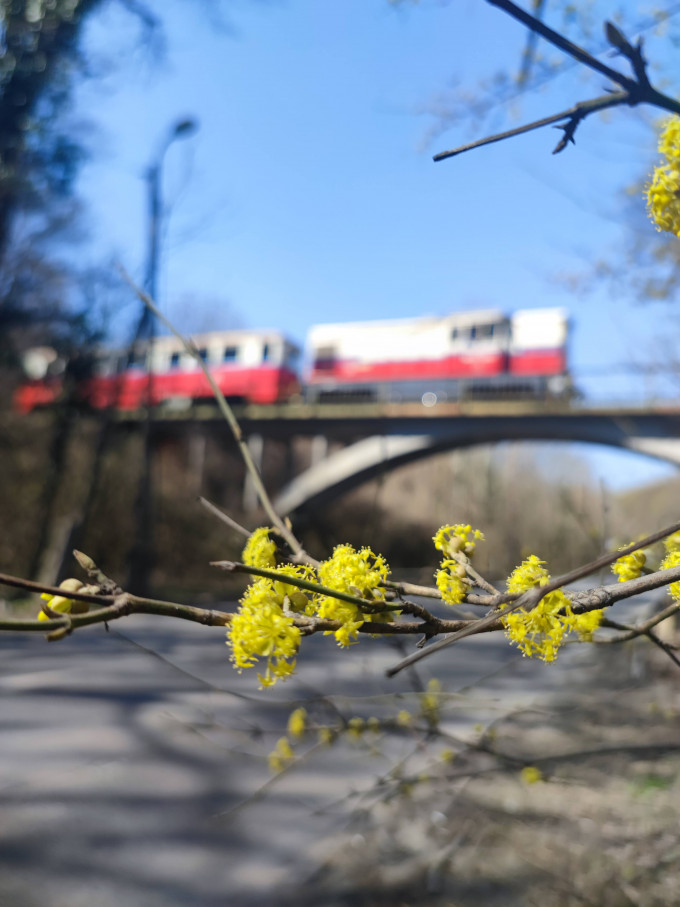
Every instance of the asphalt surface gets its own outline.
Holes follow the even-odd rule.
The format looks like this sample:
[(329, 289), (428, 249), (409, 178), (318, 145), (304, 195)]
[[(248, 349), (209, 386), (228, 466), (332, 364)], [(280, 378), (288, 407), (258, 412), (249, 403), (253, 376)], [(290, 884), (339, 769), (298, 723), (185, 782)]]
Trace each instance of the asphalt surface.
[(347, 652), (337, 652), (333, 638), (307, 639), (295, 678), (271, 691), (260, 691), (254, 672), (235, 673), (229, 664), (223, 631), (170, 619), (135, 616), (105, 628), (89, 627), (58, 643), (46, 643), (41, 636), (0, 634), (0, 905), (14, 907), (155, 907), (281, 904), (311, 877), (327, 837), (346, 823), (348, 793), (368, 788), (399, 754), (400, 743), (382, 759), (370, 758), (362, 746), (315, 748), (302, 764), (271, 782), (266, 758), (283, 730), (289, 711), (302, 700), (325, 715), (328, 709), (313, 702), (333, 691), (335, 705), (345, 716), (411, 707), (419, 683), (436, 674), (447, 690), (461, 692), (446, 719), (448, 727), (463, 737), (479, 722), (489, 722), (514, 709), (540, 704), (562, 690), (587, 684), (595, 657), (590, 646), (572, 646), (553, 667), (523, 659), (497, 633), (467, 640), (424, 662), (418, 679), (406, 672), (389, 682), (383, 672), (403, 655), (384, 641), (367, 638)]

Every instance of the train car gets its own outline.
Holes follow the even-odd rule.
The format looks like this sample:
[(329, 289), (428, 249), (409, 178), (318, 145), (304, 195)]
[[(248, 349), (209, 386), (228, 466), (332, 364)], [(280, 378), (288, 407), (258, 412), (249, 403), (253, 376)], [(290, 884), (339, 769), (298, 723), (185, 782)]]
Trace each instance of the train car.
[(568, 320), (564, 310), (555, 308), (520, 310), (509, 316), (496, 309), (463, 312), (441, 317), (318, 325), (311, 328), (308, 337), (309, 364), (305, 382), (305, 396), (308, 401), (419, 400), (430, 407), (438, 401), (513, 396), (562, 396), (568, 393), (570, 385), (567, 367)]
[[(132, 356), (123, 351), (100, 351), (94, 355), (91, 370), (74, 384), (74, 397), (80, 403), (98, 409), (113, 407), (123, 410), (135, 410), (145, 406), (148, 400), (154, 405), (186, 406), (195, 401), (214, 399), (209, 383), (194, 358), (187, 353), (180, 341), (171, 336), (162, 336), (149, 343), (137, 344)], [(221, 391), (230, 401), (265, 404), (281, 402), (301, 392), (297, 371), (298, 348), (277, 331), (233, 330), (194, 335), (192, 339)], [(54, 402), (62, 394), (63, 378), (46, 372), (43, 376), (27, 380), (15, 393), (14, 404), (17, 411), (26, 412)]]

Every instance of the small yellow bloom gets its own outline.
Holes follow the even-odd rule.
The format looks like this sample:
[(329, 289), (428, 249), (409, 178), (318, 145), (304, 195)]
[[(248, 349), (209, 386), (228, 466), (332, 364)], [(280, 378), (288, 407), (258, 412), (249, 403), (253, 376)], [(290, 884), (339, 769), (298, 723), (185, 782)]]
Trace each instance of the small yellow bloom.
[(326, 745), (330, 745), (334, 741), (336, 734), (330, 727), (324, 726), (319, 729), (318, 734), (318, 739), (320, 744)]
[(444, 601), (449, 604), (454, 605), (462, 603), (471, 587), (471, 582), (466, 576), (460, 576), (460, 569), (464, 574), (465, 572), (456, 561), (450, 560), (443, 560), (441, 567), (435, 575), (437, 586)]
[(365, 729), (365, 722), (363, 718), (359, 717), (352, 717), (348, 722), (348, 731), (351, 736), (357, 739), (361, 737)]
[(284, 612), (283, 607), (285, 596), (276, 591), (274, 583), (268, 579), (260, 579), (247, 588), (238, 612), (234, 615), (227, 631), (227, 644), (232, 648), (231, 659), (238, 671), (254, 666), (258, 658), (266, 659), (266, 673), (257, 675), (263, 687), (271, 686), (279, 679), (288, 677), (294, 672), (301, 634), (299, 628), (294, 625), (293, 618)]
[[(389, 573), (388, 565), (382, 555), (376, 555), (368, 546), (358, 550), (349, 545), (339, 545), (334, 550), (332, 557), (320, 564), (317, 571), (320, 584), (337, 591), (357, 596), (378, 603), (385, 601), (385, 591), (382, 585)], [(332, 632), (340, 646), (347, 646), (357, 641), (359, 630), (364, 623), (376, 620), (384, 621), (393, 619), (390, 612), (365, 613), (356, 605), (336, 599), (331, 596), (321, 595), (314, 599), (315, 614), (320, 618), (339, 621), (342, 627)]]
[(546, 585), (549, 580), (549, 575), (544, 566), (545, 562), (534, 555), (530, 555), (517, 567), (513, 571), (507, 581), (507, 590), (511, 593), (522, 593), (536, 586), (541, 586)]
[(304, 734), (306, 729), (307, 713), (305, 709), (301, 707), (294, 710), (290, 715), (288, 721), (288, 734), (294, 739), (301, 738)]
[(594, 632), (601, 624), (604, 613), (603, 609), (598, 609), (575, 615), (575, 629), (578, 634), (581, 641), (591, 641)]
[(471, 555), (475, 549), (476, 541), (485, 539), (483, 533), (477, 529), (473, 530), (469, 524), (454, 524), (442, 526), (433, 537), (435, 547), (449, 557), (458, 552)]
[(294, 753), (287, 737), (283, 737), (278, 740), (274, 750), (269, 754), (268, 759), (270, 770), (275, 773), (282, 771), (286, 767), (294, 760)]
[[(548, 663), (554, 661), (566, 635), (576, 631), (583, 642), (591, 639), (602, 618), (601, 610), (574, 615), (569, 600), (560, 588), (544, 596), (535, 607), (528, 611), (523, 608), (518, 608), (501, 618), (508, 638), (518, 646), (524, 656), (537, 657)], [(508, 591), (518, 595), (532, 588), (544, 586), (549, 582), (550, 576), (544, 566), (544, 562), (532, 554), (513, 571), (507, 582)]]
[(420, 696), (421, 713), (424, 719), (433, 727), (439, 723), (440, 715), (440, 700), (441, 684), (438, 679), (433, 678), (428, 682), (427, 691)]
[[(674, 549), (676, 550), (670, 550), (660, 565), (661, 569), (665, 570), (680, 566), (680, 550)], [(680, 601), (680, 581), (669, 584), (669, 592), (675, 601)]]
[(267, 527), (260, 527), (252, 532), (242, 553), (242, 562), (247, 565), (264, 568), (272, 568), (276, 566), (276, 545), (269, 535), (271, 530)]
[(531, 785), (543, 781), (543, 774), (537, 767), (531, 766), (526, 766), (521, 770), (520, 775), (522, 781), (526, 784)]
[(646, 563), (646, 553), (642, 550), (637, 550), (628, 555), (621, 557), (612, 564), (611, 569), (613, 573), (617, 576), (619, 583), (638, 578), (642, 574), (642, 570)]
[[(72, 600), (65, 596), (54, 596), (48, 593), (43, 593), (40, 597), (47, 602), (49, 608), (53, 611), (60, 613), (86, 613), (89, 609), (89, 603)], [(80, 580), (73, 578), (64, 579), (58, 587), (68, 592), (76, 592), (84, 588), (84, 584)], [(38, 620), (42, 621), (46, 621), (51, 619), (43, 610), (38, 614)]]
[(672, 534), (666, 537), (663, 541), (664, 546), (666, 549), (667, 553), (674, 551), (680, 550), (680, 531)]
[(666, 120), (659, 139), (659, 151), (662, 156), (662, 161), (653, 171), (651, 181), (647, 187), (647, 205), (649, 215), (658, 229), (680, 236), (680, 117), (674, 116)]
[(400, 710), (396, 718), (396, 722), (398, 726), (403, 727), (410, 727), (413, 722), (413, 717), (409, 711), (405, 710)]

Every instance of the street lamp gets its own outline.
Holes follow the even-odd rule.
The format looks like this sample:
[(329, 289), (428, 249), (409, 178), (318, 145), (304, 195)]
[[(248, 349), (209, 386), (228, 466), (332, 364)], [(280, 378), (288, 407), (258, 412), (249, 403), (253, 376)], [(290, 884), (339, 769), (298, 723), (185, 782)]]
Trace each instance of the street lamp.
[[(196, 133), (199, 127), (197, 121), (192, 118), (185, 118), (178, 121), (170, 127), (161, 143), (152, 163), (146, 171), (146, 178), (148, 195), (149, 227), (149, 240), (147, 266), (144, 284), (144, 288), (155, 302), (157, 298), (157, 286), (159, 262), (159, 248), (161, 228), (163, 214), (162, 191), (162, 172), (165, 156), (171, 145), (177, 140), (190, 137)], [(154, 322), (149, 317), (148, 322), (149, 326)], [(150, 310), (145, 308), (145, 312), (151, 315)]]
[[(147, 372), (146, 389), (146, 418), (144, 424), (144, 451), (142, 468), (135, 507), (135, 537), (130, 554), (128, 588), (135, 588), (139, 594), (145, 594), (148, 586), (148, 577), (153, 558), (153, 517), (152, 470), (153, 446), (152, 429), (153, 379), (152, 358), (155, 329), (155, 317), (149, 308), (145, 306), (137, 326), (136, 339), (147, 340), (146, 349)], [(149, 220), (149, 239), (147, 265), (144, 283), (144, 288), (150, 297), (157, 303), (157, 290), (161, 227), (163, 215), (162, 188), (162, 170), (166, 153), (174, 141), (194, 135), (198, 128), (198, 122), (191, 118), (184, 118), (173, 124), (168, 130), (146, 174)]]

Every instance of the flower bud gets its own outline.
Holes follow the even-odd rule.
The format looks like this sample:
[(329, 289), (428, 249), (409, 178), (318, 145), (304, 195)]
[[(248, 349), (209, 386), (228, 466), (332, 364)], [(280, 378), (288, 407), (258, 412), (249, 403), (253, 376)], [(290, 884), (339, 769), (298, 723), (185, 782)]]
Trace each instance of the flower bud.
[(78, 563), (82, 568), (84, 570), (89, 573), (97, 571), (97, 566), (91, 557), (84, 553), (78, 550), (74, 550), (73, 554)]

